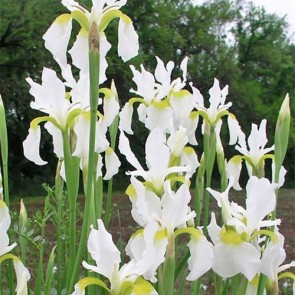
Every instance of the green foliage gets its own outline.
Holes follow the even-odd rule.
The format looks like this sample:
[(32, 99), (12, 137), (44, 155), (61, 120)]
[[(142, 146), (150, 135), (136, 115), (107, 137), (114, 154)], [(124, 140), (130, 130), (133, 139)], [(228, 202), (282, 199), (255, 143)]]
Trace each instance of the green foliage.
[[(223, 86), (228, 84), (230, 88), (229, 100), (233, 102), (232, 112), (235, 113), (245, 133), (249, 134), (251, 127), (250, 122), (258, 123), (264, 118), (268, 118), (268, 131), (269, 145), (272, 146), (276, 119), (282, 101), (287, 91), (291, 98), (291, 118), (295, 111), (294, 99), (295, 95), (294, 81), (295, 71), (295, 45), (290, 43), (286, 35), (287, 25), (285, 19), (268, 13), (262, 8), (255, 7), (251, 2), (244, 0), (211, 0), (200, 6), (194, 6), (190, 0), (149, 0), (143, 1), (129, 0), (123, 11), (131, 16), (139, 35), (140, 45), (140, 55), (129, 62), (137, 67), (143, 62), (146, 69), (153, 71), (156, 63), (155, 55), (159, 56), (165, 63), (172, 59), (178, 67), (184, 56), (189, 56), (188, 77), (206, 98), (213, 81), (212, 77), (218, 78)], [(29, 88), (25, 80), (28, 75), (39, 81), (43, 65), (59, 70), (57, 64), (52, 61), (52, 57), (44, 48), (44, 43), (41, 37), (58, 14), (66, 10), (58, 0), (2, 0), (0, 14), (0, 52), (1, 56), (0, 69), (1, 92), (7, 112), (9, 143), (12, 148), (9, 155), (9, 162), (14, 193), (18, 193), (17, 188), (26, 177), (33, 178), (42, 173), (48, 181), (48, 175), (52, 175), (55, 163), (39, 169), (24, 159), (21, 142), (25, 139), (29, 125), (34, 113), (28, 106), (32, 98), (28, 92)], [(108, 77), (114, 78), (119, 94), (121, 105), (132, 96), (128, 90), (133, 87), (131, 72), (128, 66), (111, 52), (107, 57), (108, 63), (112, 65), (107, 72)], [(294, 159), (295, 149), (295, 119), (291, 119), (290, 141), (286, 161), (289, 180), (294, 179), (295, 175)], [(52, 147), (49, 136), (44, 134), (42, 141), (42, 155), (47, 161), (52, 153)], [(117, 36), (112, 27), (118, 25), (114, 22), (108, 29), (108, 37), (113, 45)], [(134, 143), (138, 154), (142, 154), (143, 142), (139, 137)], [(82, 0), (80, 4), (90, 7), (90, 0)], [(111, 81), (107, 81), (108, 87)]]

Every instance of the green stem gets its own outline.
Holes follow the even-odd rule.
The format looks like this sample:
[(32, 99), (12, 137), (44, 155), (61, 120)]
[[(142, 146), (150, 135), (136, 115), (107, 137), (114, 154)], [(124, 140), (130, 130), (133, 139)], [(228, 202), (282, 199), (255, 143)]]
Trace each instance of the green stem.
[(199, 168), (197, 173), (196, 178), (194, 194), (194, 204), (196, 212), (196, 216), (195, 220), (196, 222), (196, 226), (199, 226), (201, 222), (201, 215), (203, 202), (204, 194), (204, 178), (205, 168), (204, 155), (202, 155)]
[(231, 278), (232, 294), (240, 294), (238, 293), (239, 291), (240, 277), (242, 277), (238, 274)]
[(69, 207), (69, 230), (68, 234), (70, 238), (69, 247), (70, 248), (69, 263), (68, 268), (73, 270), (76, 253), (76, 204), (78, 192), (79, 182), (78, 180), (79, 176), (79, 162), (78, 158), (73, 157), (72, 154), (67, 132), (63, 132), (63, 140), (64, 156), (64, 160), (66, 179), (68, 197)]
[(174, 293), (175, 272), (175, 243), (174, 236), (172, 233), (169, 237), (166, 253), (166, 258), (164, 264), (163, 271), (163, 275), (161, 283), (163, 286), (164, 293), (162, 294), (169, 295), (173, 295)]
[[(229, 286), (230, 280), (231, 279), (226, 279), (225, 284), (225, 285), (222, 290), (222, 294), (221, 292), (222, 295), (227, 295), (228, 293)], [(218, 276), (217, 279), (220, 280), (222, 279)], [(221, 285), (220, 286), (221, 288)]]
[(194, 295), (199, 295), (200, 293), (201, 281), (200, 277), (199, 279), (195, 281), (192, 283), (192, 287), (191, 294)]
[[(206, 174), (206, 187), (210, 187), (211, 185), (212, 173), (214, 165), (216, 153), (216, 136), (215, 132), (214, 127), (212, 127), (206, 123), (205, 129), (206, 128), (204, 136), (204, 154), (205, 158)], [(207, 229), (209, 218), (210, 195), (208, 191), (207, 190), (205, 194), (204, 215), (204, 234), (207, 235)]]
[[(110, 222), (111, 216), (111, 208), (112, 200), (113, 182), (113, 178), (112, 178), (108, 181), (107, 200), (105, 216), (105, 226), (108, 227)], [(116, 141), (117, 137), (119, 120), (119, 116), (117, 115), (115, 119), (111, 125), (109, 129), (110, 136), (111, 142), (111, 147), (114, 151), (115, 149)]]
[(59, 161), (57, 166), (55, 180), (55, 193), (57, 208), (57, 216), (56, 220), (57, 224), (57, 290), (62, 290), (62, 281), (61, 277), (62, 271), (62, 239), (61, 241), (62, 233), (62, 200), (63, 186), (64, 184), (62, 179), (60, 175), (61, 161)]
[(100, 176), (96, 182), (95, 189), (95, 216), (100, 219), (102, 215), (103, 196), (103, 178)]
[(113, 178), (111, 178), (108, 182), (107, 199), (106, 209), (105, 216), (105, 224), (106, 228), (108, 227), (110, 222), (111, 216), (111, 212), (112, 196), (113, 180)]
[(82, 258), (82, 253), (85, 253), (87, 238), (89, 233), (90, 221), (90, 217), (95, 207), (91, 205), (94, 204), (94, 193), (93, 182), (95, 175), (95, 135), (96, 127), (98, 98), (99, 78), (99, 66), (100, 62), (99, 47), (99, 38), (97, 29), (97, 25), (93, 22), (90, 30), (89, 37), (89, 65), (90, 87), (90, 132), (89, 143), (88, 166), (87, 174), (86, 193), (86, 202), (84, 210), (84, 215), (81, 234), (79, 246), (74, 266), (72, 270), (72, 274), (68, 291), (71, 292), (76, 281), (78, 276), (78, 271), (81, 264)]
[(260, 274), (259, 279), (259, 281), (257, 291), (257, 295), (262, 295), (264, 294), (265, 286), (267, 278), (264, 274)]
[(217, 154), (217, 161), (220, 177), (221, 175), (221, 190), (222, 192), (226, 190), (228, 183), (226, 171), (225, 161), (224, 154), (225, 153), (219, 152)]

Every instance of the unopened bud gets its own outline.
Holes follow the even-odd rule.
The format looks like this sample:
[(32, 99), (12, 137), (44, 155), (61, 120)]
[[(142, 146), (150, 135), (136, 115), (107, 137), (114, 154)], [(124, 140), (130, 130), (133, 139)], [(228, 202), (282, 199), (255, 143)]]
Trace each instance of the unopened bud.
[(27, 225), (28, 217), (26, 208), (24, 204), (23, 199), (21, 199), (20, 206), (19, 223), (19, 227), (21, 231), (24, 231), (26, 229)]
[(288, 94), (287, 94), (282, 104), (277, 121), (276, 125), (275, 134), (275, 169), (276, 167), (275, 176), (275, 181), (278, 182), (279, 176), (279, 172), (280, 170), (286, 154), (288, 144), (290, 125), (290, 110), (289, 101), (290, 99)]

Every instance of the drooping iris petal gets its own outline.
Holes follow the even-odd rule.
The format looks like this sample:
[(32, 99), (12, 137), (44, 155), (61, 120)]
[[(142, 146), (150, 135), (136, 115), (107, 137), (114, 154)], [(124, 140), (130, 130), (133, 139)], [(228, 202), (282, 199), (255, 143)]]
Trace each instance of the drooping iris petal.
[(186, 179), (190, 179), (192, 175), (196, 172), (196, 170), (200, 165), (199, 161), (198, 160), (197, 155), (194, 150), (194, 149), (190, 147), (186, 147), (183, 151), (181, 157), (180, 166), (188, 167), (185, 175), (186, 177)]
[(119, 104), (115, 96), (114, 95), (110, 97), (106, 97), (105, 96), (103, 105), (105, 122), (107, 126), (110, 126), (119, 112), (119, 108), (120, 108)]
[(134, 220), (140, 225), (144, 227), (154, 218), (159, 219), (161, 215), (161, 200), (156, 194), (151, 191), (147, 190), (145, 186), (139, 181), (135, 177), (131, 176), (131, 183), (134, 189), (134, 193), (127, 190), (127, 194), (128, 194), (132, 203), (132, 208), (131, 213)]
[(212, 266), (213, 262), (213, 247), (211, 243), (207, 240), (205, 236), (202, 235), (202, 236), (197, 239), (192, 237), (188, 244), (188, 246), (190, 250), (190, 257), (188, 260), (188, 268), (190, 271), (189, 275), (186, 278), (187, 280), (192, 281), (196, 280), (209, 270)]
[(208, 230), (209, 235), (213, 243), (216, 244), (219, 240), (219, 234), (221, 230), (221, 228), (217, 225), (216, 220), (215, 213), (211, 212), (211, 221), (207, 228)]
[[(84, 73), (88, 73), (89, 69), (89, 59), (88, 54), (84, 53), (89, 51), (88, 38), (88, 33), (82, 29), (81, 29), (72, 48), (69, 51), (72, 58), (73, 64), (78, 68)], [(111, 45), (106, 38), (105, 34), (101, 32), (100, 37), (100, 63), (99, 84), (103, 83), (106, 79), (105, 73), (107, 68), (106, 54), (111, 49)]]
[(138, 54), (139, 44), (138, 40), (138, 36), (129, 17), (125, 15), (122, 15), (119, 21), (118, 32), (118, 55), (124, 60), (122, 61), (127, 61)]
[(241, 135), (241, 128), (239, 124), (239, 123), (236, 118), (234, 118), (231, 114), (227, 117), (228, 123), (229, 132), (230, 138), (229, 145), (233, 145), (237, 143), (238, 140), (240, 135)]
[(156, 129), (151, 132), (146, 141), (145, 149), (146, 151), (146, 161), (148, 168), (156, 170), (162, 170), (167, 168), (169, 162), (170, 154), (168, 146), (164, 144), (164, 134), (158, 129)]
[(259, 272), (263, 273), (273, 281), (275, 281), (276, 280), (279, 267), (284, 261), (286, 257), (286, 253), (284, 249), (284, 238), (276, 229), (275, 233), (278, 238), (278, 241), (273, 241), (273, 240), (268, 243), (262, 255), (260, 269), (259, 267)]
[(53, 138), (53, 142), (54, 152), (58, 158), (62, 158), (63, 156), (63, 143), (62, 134), (60, 130), (61, 129), (56, 128), (51, 122), (48, 122), (43, 125), (52, 137)]
[(146, 114), (145, 123), (146, 127), (150, 130), (157, 128), (162, 130), (162, 132), (168, 133), (172, 128), (173, 130), (172, 119), (173, 119), (172, 112), (171, 108), (167, 105), (168, 106), (158, 106), (155, 104), (151, 104), (146, 110)]
[(89, 253), (96, 263), (96, 266), (93, 266), (84, 261), (83, 262), (83, 266), (88, 269), (92, 270), (110, 279), (112, 276), (115, 267), (118, 269), (121, 261), (120, 252), (114, 244), (111, 235), (107, 231), (104, 226), (103, 220), (98, 219), (98, 230), (92, 228), (90, 232), (87, 245)]
[(253, 230), (258, 227), (260, 222), (265, 218), (267, 214), (271, 213), (275, 209), (276, 203), (276, 198), (275, 193), (276, 185), (270, 183), (268, 179), (264, 178), (259, 179), (253, 176), (249, 180), (246, 187), (247, 192), (246, 207), (247, 227)]
[(72, 48), (69, 51), (69, 52), (71, 56), (73, 65), (74, 65), (84, 73), (88, 73), (89, 63), (89, 59), (88, 54), (84, 54), (89, 51), (88, 38), (88, 33), (81, 29), (77, 36)]
[(52, 54), (54, 58), (62, 69), (67, 66), (67, 59), (66, 54), (72, 28), (72, 19), (70, 14), (64, 14), (56, 18), (56, 19), (43, 36), (43, 38), (45, 41), (45, 46)]
[(19, 259), (14, 259), (13, 261), (16, 274), (17, 281), (17, 285), (15, 290), (17, 295), (26, 295), (28, 294), (27, 287), (27, 283), (30, 278), (31, 278), (30, 274), (28, 270)]
[(139, 170), (143, 170), (142, 166), (141, 166), (136, 157), (132, 151), (130, 147), (130, 144), (128, 139), (125, 135), (121, 130), (119, 140), (119, 149), (122, 154), (127, 158), (129, 163), (134, 167)]
[(194, 108), (195, 106), (195, 100), (192, 94), (191, 94), (187, 91), (185, 91), (184, 94), (177, 94), (172, 93), (169, 101), (172, 109), (173, 110), (174, 128), (178, 128), (183, 125), (183, 121), (184, 122), (189, 118), (190, 114)]
[(120, 116), (120, 118), (119, 129), (122, 130), (127, 133), (132, 135), (134, 133), (131, 128), (133, 113), (133, 106), (131, 103), (127, 102), (122, 109), (119, 116)]
[(47, 162), (41, 159), (39, 152), (41, 136), (41, 132), (39, 124), (36, 128), (31, 128), (29, 129), (29, 133), (24, 142), (23, 143), (23, 148), (25, 157), (31, 161), (38, 165), (43, 165), (47, 164)]
[(100, 84), (106, 81), (107, 77), (106, 76), (106, 70), (108, 66), (107, 59), (106, 61), (106, 56), (108, 52), (111, 48), (111, 44), (108, 41), (104, 33), (101, 33), (100, 36), (100, 71), (99, 82)]
[(231, 158), (229, 162), (227, 162), (226, 167), (227, 178), (230, 179), (233, 183), (233, 188), (236, 190), (242, 190), (242, 189), (239, 183), (239, 180), (242, 167), (242, 158), (238, 156)]
[(260, 252), (252, 244), (243, 242), (238, 245), (218, 243), (214, 246), (214, 259), (212, 268), (214, 272), (221, 276), (225, 278), (229, 278), (241, 272), (249, 281), (253, 279), (258, 270), (260, 263)]
[(170, 149), (171, 153), (175, 156), (180, 157), (182, 154), (184, 148), (188, 141), (186, 134), (186, 129), (182, 127), (181, 126), (178, 130), (170, 135), (167, 141), (167, 144)]
[(118, 157), (115, 153), (113, 149), (109, 148), (106, 149), (105, 157), (106, 173), (104, 177), (105, 180), (107, 180), (111, 179), (114, 175), (118, 173), (119, 168), (121, 164)]

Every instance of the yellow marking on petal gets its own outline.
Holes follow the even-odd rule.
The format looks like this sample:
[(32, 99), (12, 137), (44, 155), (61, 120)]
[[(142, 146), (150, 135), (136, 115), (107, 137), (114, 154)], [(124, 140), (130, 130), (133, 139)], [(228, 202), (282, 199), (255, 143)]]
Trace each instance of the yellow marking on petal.
[(100, 90), (99, 88), (99, 93), (100, 93), (104, 94), (106, 99), (109, 99), (113, 97), (114, 95), (114, 93), (110, 90), (112, 89), (106, 88), (101, 88)]
[(76, 20), (85, 31), (89, 32), (90, 28), (89, 23), (89, 21), (86, 15), (86, 14), (79, 10), (75, 10), (71, 12), (72, 18)]
[(147, 295), (151, 293), (154, 289), (152, 285), (147, 281), (142, 278), (143, 277), (138, 277), (134, 284), (133, 293), (140, 295)]
[(228, 111), (228, 116), (232, 118), (234, 120), (236, 120), (236, 116), (233, 114), (229, 112)]
[(213, 125), (214, 127), (223, 116), (229, 115), (229, 111), (227, 110), (221, 110), (223, 111), (218, 111), (217, 115), (213, 123)]
[(59, 16), (55, 19), (55, 22), (58, 24), (64, 24), (70, 21), (72, 18), (71, 14), (63, 14)]
[(110, 290), (103, 281), (97, 278), (93, 277), (86, 277), (81, 279), (80, 279), (78, 283), (77, 283), (79, 286), (81, 290), (85, 290), (86, 287), (90, 285), (96, 285), (102, 287), (109, 292), (110, 292)]
[(199, 115), (202, 116), (205, 121), (210, 125), (212, 125), (212, 122), (211, 122), (207, 112), (204, 110), (200, 110), (196, 112), (198, 116)]
[(34, 131), (35, 130), (37, 129), (39, 124), (42, 122), (48, 121), (52, 123), (58, 128), (62, 130), (61, 126), (58, 123), (55, 119), (49, 116), (41, 116), (43, 117), (38, 117), (32, 120), (30, 124), (30, 129), (31, 127)]
[(194, 111), (189, 114), (189, 118), (192, 120), (196, 119), (199, 115), (200, 114), (196, 111)]
[(131, 18), (126, 15), (122, 13), (120, 18), (127, 24), (131, 24), (132, 22), (132, 20), (130, 19)]
[(252, 284), (258, 286), (259, 282), (259, 276), (257, 273), (252, 280), (251, 279), (250, 284)]
[(158, 240), (166, 239), (167, 237), (167, 230), (166, 228), (160, 231), (157, 231), (155, 235), (155, 241), (160, 241)]
[(195, 152), (193, 148), (191, 147), (185, 147), (184, 149), (184, 153), (185, 153), (189, 155), (195, 154)]
[(184, 90), (177, 91), (173, 91), (172, 89), (171, 94), (174, 98), (179, 98), (179, 99), (192, 95), (188, 90), (182, 89)]
[(0, 263), (1, 263), (6, 260), (11, 259), (17, 262), (21, 260), (16, 256), (12, 254), (8, 253), (9, 254), (5, 254), (1, 256), (0, 257)]
[(290, 272), (285, 272), (283, 273), (278, 276), (278, 280), (285, 278), (289, 278), (293, 280), (295, 284), (295, 274), (294, 274)]
[(6, 203), (1, 199), (0, 200), (0, 208), (2, 208), (7, 207)]
[(79, 35), (86, 38), (88, 37), (89, 33), (86, 29), (82, 28), (81, 29), (78, 34)]
[(278, 237), (273, 231), (267, 230), (260, 230), (256, 231), (251, 237), (251, 240), (253, 240), (260, 235), (265, 235), (271, 238), (271, 240), (273, 243), (277, 243), (279, 241)]
[(108, 147), (105, 152), (107, 155), (111, 155), (114, 151), (113, 150), (111, 147)]
[(128, 103), (133, 104), (136, 102), (141, 103), (142, 103), (146, 106), (148, 106), (147, 102), (142, 98), (136, 97), (132, 98), (128, 101)]
[(101, 112), (97, 111), (97, 117), (101, 119), (102, 120), (104, 120), (104, 116)]
[(73, 121), (74, 123), (74, 119), (82, 113), (82, 110), (80, 109), (76, 109), (72, 111), (68, 114), (67, 123), (67, 127), (71, 128), (72, 126)]
[(166, 108), (170, 106), (170, 104), (168, 100), (169, 99), (163, 99), (165, 100), (158, 101), (154, 100), (152, 101), (152, 105), (157, 108), (162, 109)]
[(125, 192), (128, 196), (132, 198), (136, 198), (136, 191), (133, 185), (131, 183), (127, 188)]
[(119, 293), (115, 292), (111, 292), (111, 295), (131, 295), (134, 287), (134, 283), (130, 281), (124, 281), (121, 286), (120, 288), (120, 292)]
[(234, 231), (235, 230), (223, 228), (220, 233), (220, 238), (224, 244), (231, 244), (236, 246), (240, 245), (243, 241), (241, 235)]
[(70, 92), (66, 92), (65, 95), (65, 99), (70, 100), (71, 96)]
[(200, 230), (193, 227), (189, 227), (185, 228), (181, 228), (176, 230), (175, 233), (175, 238), (182, 234), (189, 234), (191, 237), (192, 238), (198, 241), (199, 240), (200, 240), (203, 235), (203, 234)]
[(145, 229), (139, 229), (134, 233), (132, 234), (130, 239), (133, 239), (138, 236), (143, 236), (144, 230)]
[(170, 176), (172, 177), (167, 177), (167, 179), (168, 179), (172, 182), (176, 182), (185, 183), (187, 181), (188, 185), (189, 188), (190, 184), (190, 181), (188, 181), (185, 179), (185, 176)]
[(99, 26), (99, 32), (103, 32), (111, 21), (116, 18), (121, 18), (123, 14), (122, 13), (121, 11), (116, 9), (117, 10), (110, 10), (104, 13), (103, 13)]
[(230, 162), (232, 162), (236, 164), (239, 164), (242, 160), (244, 157), (245, 156), (237, 155), (233, 157), (230, 159)]

